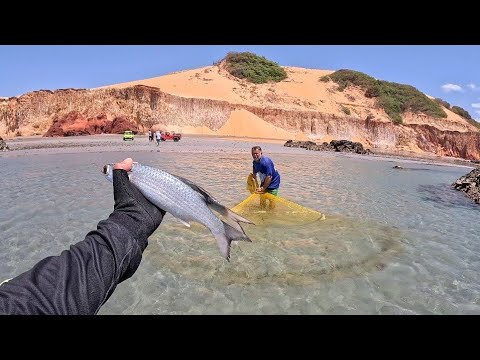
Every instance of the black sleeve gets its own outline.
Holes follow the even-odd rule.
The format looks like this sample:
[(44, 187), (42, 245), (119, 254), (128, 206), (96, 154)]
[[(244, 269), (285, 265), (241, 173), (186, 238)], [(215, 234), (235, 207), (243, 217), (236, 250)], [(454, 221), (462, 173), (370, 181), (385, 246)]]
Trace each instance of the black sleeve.
[(111, 295), (118, 284), (132, 276), (140, 264), (142, 254), (148, 243), (148, 238), (159, 226), (165, 213), (147, 200), (130, 182), (126, 170), (113, 170), (114, 210), (107, 219), (99, 222), (96, 229), (88, 233), (83, 241), (77, 243), (57, 256), (50, 256), (40, 261), (31, 269), (0, 285), (0, 314), (96, 314)]

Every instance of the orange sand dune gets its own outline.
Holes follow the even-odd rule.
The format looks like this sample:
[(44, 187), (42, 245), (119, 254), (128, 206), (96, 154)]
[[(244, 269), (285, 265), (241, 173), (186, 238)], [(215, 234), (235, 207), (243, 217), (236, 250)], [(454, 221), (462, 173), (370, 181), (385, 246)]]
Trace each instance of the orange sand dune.
[(244, 109), (240, 109), (232, 111), (230, 117), (221, 129), (215, 132), (205, 126), (200, 127), (186, 126), (169, 126), (167, 130), (178, 132), (185, 134), (200, 135), (212, 135), (226, 137), (239, 137), (264, 139), (287, 140), (308, 140), (305, 134), (299, 132), (296, 134), (277, 127), (267, 122), (246, 110)]
[[(334, 115), (341, 117), (345, 115), (345, 109), (350, 110), (350, 116), (364, 119), (370, 115), (374, 115), (376, 121), (391, 121), (384, 111), (375, 106), (375, 99), (365, 97), (364, 90), (350, 86), (347, 91), (337, 91), (338, 85), (332, 82), (318, 81), (323, 76), (335, 72), (331, 70), (310, 69), (294, 67), (283, 67), (287, 73), (288, 78), (278, 83), (254, 84), (234, 77), (220, 66), (215, 65), (177, 72), (153, 78), (111, 85), (103, 87), (123, 88), (135, 85), (144, 85), (158, 88), (164, 92), (179, 96), (221, 100), (236, 104), (243, 104), (261, 107), (270, 107), (282, 109), (303, 111), (312, 110)], [(458, 115), (447, 109), (444, 109), (448, 115), (447, 119), (433, 119), (419, 114), (404, 114), (404, 124), (430, 124), (442, 130), (471, 131), (477, 131), (475, 127), (471, 125)], [(248, 112), (234, 114), (236, 118), (242, 115), (247, 115)], [(271, 134), (269, 137), (280, 135), (278, 131)], [(249, 115), (241, 121), (249, 122)], [(234, 128), (226, 127), (224, 131)], [(201, 130), (208, 133), (206, 129)]]
[(244, 109), (232, 111), (229, 120), (225, 123), (223, 127), (218, 130), (215, 134), (222, 136), (247, 137), (255, 137), (267, 139), (280, 139), (284, 140), (293, 139), (306, 139), (305, 135), (301, 133), (295, 134), (280, 128), (276, 127)]
[[(330, 70), (307, 69), (294, 67), (284, 67), (289, 77), (278, 83), (254, 84), (234, 77), (217, 65), (178, 72), (158, 77), (102, 87), (123, 88), (136, 85), (144, 85), (158, 88), (162, 91), (179, 96), (221, 100), (236, 104), (244, 104), (262, 107), (266, 106), (291, 110), (314, 110), (326, 113), (342, 115), (342, 106), (350, 106), (353, 112), (361, 116), (366, 116), (368, 110), (372, 108), (374, 100), (366, 98), (360, 90), (352, 89), (350, 93), (335, 91), (337, 85), (332, 82), (326, 83), (318, 80), (323, 76), (334, 72)], [(388, 121), (385, 115), (378, 115)]]

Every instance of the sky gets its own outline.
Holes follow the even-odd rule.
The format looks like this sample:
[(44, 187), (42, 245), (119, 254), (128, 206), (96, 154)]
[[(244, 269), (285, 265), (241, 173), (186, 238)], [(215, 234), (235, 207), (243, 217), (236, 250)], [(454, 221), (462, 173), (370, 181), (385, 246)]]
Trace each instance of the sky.
[(282, 66), (293, 66), (314, 69), (333, 70), (348, 69), (362, 72), (381, 80), (411, 85), (424, 93), (448, 102), (452, 106), (459, 106), (470, 113), (473, 118), (480, 122), (480, 45), (259, 45), (104, 45), (0, 45), (0, 97), (19, 96), (35, 90), (55, 90), (65, 88), (92, 88), (161, 76), (172, 72), (209, 66), (225, 57), (231, 51), (249, 51), (275, 62)]

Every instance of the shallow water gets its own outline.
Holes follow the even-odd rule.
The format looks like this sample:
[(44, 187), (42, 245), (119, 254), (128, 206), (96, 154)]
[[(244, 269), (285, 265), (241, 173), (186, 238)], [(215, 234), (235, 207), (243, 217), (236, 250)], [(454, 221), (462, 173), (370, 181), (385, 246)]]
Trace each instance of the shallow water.
[[(187, 228), (169, 214), (151, 238), (141, 264), (134, 276), (118, 286), (113, 295), (101, 309), (99, 314), (480, 314), (480, 245), (478, 241), (480, 207), (450, 186), (453, 181), (469, 172), (470, 168), (432, 165), (418, 162), (291, 149), (275, 144), (262, 144), (265, 155), (271, 155), (282, 176), (281, 197), (326, 214), (326, 219), (303, 225), (244, 225), (245, 231), (253, 241), (236, 243), (232, 248), (230, 264), (223, 259), (210, 232), (199, 224)], [(185, 145), (179, 153), (168, 143), (158, 151), (126, 152), (124, 147), (117, 151), (1, 157), (0, 218), (0, 280), (10, 278), (28, 269), (44, 257), (57, 254), (82, 239), (102, 219), (107, 218), (113, 207), (112, 184), (103, 178), (100, 170), (103, 165), (131, 156), (136, 160), (188, 178), (207, 190), (226, 206), (233, 207), (250, 195), (245, 188), (246, 177), (251, 168), (250, 143), (245, 143), (189, 152)], [(400, 163), (405, 169), (392, 169)]]

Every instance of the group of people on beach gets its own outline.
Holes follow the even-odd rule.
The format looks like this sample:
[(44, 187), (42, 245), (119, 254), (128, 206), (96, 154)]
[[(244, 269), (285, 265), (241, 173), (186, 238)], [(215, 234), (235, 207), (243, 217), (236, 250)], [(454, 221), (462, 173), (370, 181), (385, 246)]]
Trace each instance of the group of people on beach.
[[(142, 194), (129, 180), (128, 172), (132, 170), (133, 159), (128, 158), (113, 165), (113, 186), (114, 208), (108, 218), (99, 222), (96, 229), (89, 232), (83, 240), (73, 245), (67, 250), (62, 251), (60, 255), (47, 257), (40, 261), (29, 270), (13, 278), (0, 282), (0, 315), (12, 314), (29, 315), (52, 314), (97, 314), (101, 307), (112, 295), (118, 284), (133, 276), (140, 264), (143, 252), (148, 244), (148, 238), (160, 225), (166, 212), (149, 201)], [(280, 183), (280, 175), (269, 157), (262, 155), (261, 146), (254, 146), (251, 150), (253, 164), (251, 176), (260, 176), (260, 185), (254, 192), (261, 194), (268, 193), (277, 196)], [(153, 141), (153, 136), (150, 130), (149, 141)]]
[(155, 139), (157, 146), (159, 146), (161, 139), (161, 133), (159, 130), (155, 131), (149, 130), (148, 133), (149, 142), (153, 142), (154, 138), (156, 138)]

